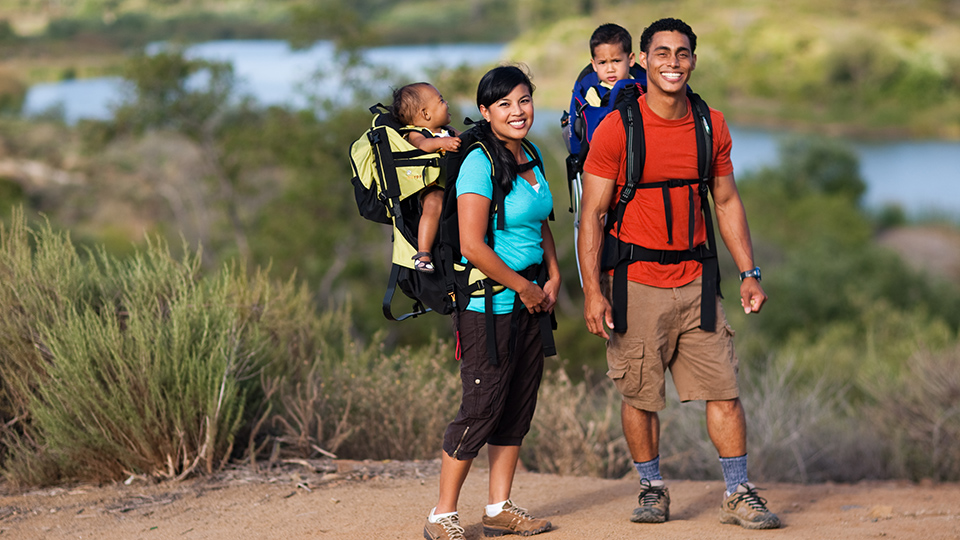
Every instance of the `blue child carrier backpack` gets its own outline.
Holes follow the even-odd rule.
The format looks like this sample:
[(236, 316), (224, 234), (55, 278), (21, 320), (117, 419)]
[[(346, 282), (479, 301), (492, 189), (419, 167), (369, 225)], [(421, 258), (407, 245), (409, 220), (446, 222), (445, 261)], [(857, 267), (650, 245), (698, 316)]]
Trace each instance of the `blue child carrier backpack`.
[[(574, 86), (569, 110), (564, 112), (560, 120), (563, 137), (569, 154), (566, 160), (566, 168), (570, 201), (569, 211), (574, 215), (574, 245), (576, 249), (580, 220), (580, 201), (582, 193), (581, 173), (593, 132), (606, 115), (614, 110), (618, 99), (624, 99), (623, 90), (629, 88), (628, 93), (635, 98), (646, 91), (646, 71), (636, 64), (630, 68), (632, 78), (618, 81), (611, 90), (602, 86), (592, 65), (588, 64), (579, 74)], [(588, 91), (594, 87), (601, 99), (601, 106), (590, 105), (586, 98)]]

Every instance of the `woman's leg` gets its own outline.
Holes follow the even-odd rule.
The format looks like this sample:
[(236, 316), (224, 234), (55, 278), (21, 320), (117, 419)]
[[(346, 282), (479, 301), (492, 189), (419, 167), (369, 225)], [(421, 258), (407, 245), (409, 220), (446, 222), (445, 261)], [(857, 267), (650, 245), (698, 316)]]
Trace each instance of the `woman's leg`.
[(489, 487), (488, 504), (495, 504), (509, 499), (520, 453), (520, 446), (500, 446), (488, 444), (488, 453), (490, 469), (489, 476)]
[(459, 497), (461, 492), (462, 486), (469, 472), (473, 459), (463, 460), (458, 460), (450, 456), (446, 452), (442, 452), (439, 488), (439, 497), (435, 512), (437, 514), (443, 514), (457, 511)]

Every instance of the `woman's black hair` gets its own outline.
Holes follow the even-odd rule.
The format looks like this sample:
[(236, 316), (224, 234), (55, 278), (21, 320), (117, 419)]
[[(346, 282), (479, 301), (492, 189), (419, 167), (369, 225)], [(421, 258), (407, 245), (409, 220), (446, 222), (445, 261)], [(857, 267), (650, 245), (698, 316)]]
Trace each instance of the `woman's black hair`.
[[(509, 94), (518, 86), (522, 84), (527, 86), (532, 94), (535, 88), (527, 74), (517, 66), (499, 66), (489, 71), (482, 77), (477, 90), (477, 105), (488, 109), (495, 103)], [(506, 195), (511, 191), (514, 183), (521, 170), (514, 155), (508, 150), (503, 142), (494, 135), (488, 121), (478, 122), (480, 130), (480, 138), (484, 145), (489, 151), (495, 173), (494, 179)]]

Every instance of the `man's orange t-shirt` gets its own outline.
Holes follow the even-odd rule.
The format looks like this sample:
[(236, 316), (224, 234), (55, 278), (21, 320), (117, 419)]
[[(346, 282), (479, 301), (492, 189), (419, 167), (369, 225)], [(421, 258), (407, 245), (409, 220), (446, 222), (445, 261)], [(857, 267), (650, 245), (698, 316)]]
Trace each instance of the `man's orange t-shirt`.
[[(670, 188), (673, 228), (673, 243), (669, 244), (662, 188), (638, 188), (632, 201), (627, 204), (620, 229), (620, 240), (655, 250), (684, 250), (705, 243), (706, 233), (698, 190), (696, 184), (692, 187), (695, 219), (693, 246), (689, 245), (689, 203), (688, 186)], [(695, 179), (699, 177), (694, 116), (688, 100), (688, 114), (679, 120), (666, 120), (656, 115), (647, 104), (644, 95), (639, 100), (643, 122), (646, 154), (641, 183), (659, 182), (674, 179)], [(619, 111), (614, 111), (606, 116), (595, 130), (583, 171), (602, 178), (616, 179), (612, 210), (626, 181), (626, 136)], [(665, 288), (678, 287), (690, 283), (702, 273), (701, 263), (693, 261), (664, 265), (654, 262), (639, 261), (631, 264), (628, 271), (629, 280), (652, 286)], [(713, 133), (713, 177), (732, 175), (733, 168), (730, 156), (732, 141), (722, 113), (710, 108)]]

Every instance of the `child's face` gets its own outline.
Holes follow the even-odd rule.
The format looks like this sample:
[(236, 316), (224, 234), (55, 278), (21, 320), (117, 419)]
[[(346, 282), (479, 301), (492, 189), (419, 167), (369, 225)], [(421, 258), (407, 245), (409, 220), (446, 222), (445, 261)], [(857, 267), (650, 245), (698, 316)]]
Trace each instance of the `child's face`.
[(591, 63), (601, 82), (605, 82), (611, 85), (615, 84), (617, 81), (630, 78), (630, 69), (635, 63), (634, 53), (626, 54), (619, 44), (601, 44), (594, 48)]
[(451, 118), (449, 112), (449, 108), (447, 103), (437, 89), (432, 86), (425, 86), (420, 89), (421, 108), (418, 119), (423, 121), (423, 126), (433, 130), (437, 130), (450, 123)]

